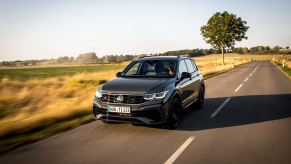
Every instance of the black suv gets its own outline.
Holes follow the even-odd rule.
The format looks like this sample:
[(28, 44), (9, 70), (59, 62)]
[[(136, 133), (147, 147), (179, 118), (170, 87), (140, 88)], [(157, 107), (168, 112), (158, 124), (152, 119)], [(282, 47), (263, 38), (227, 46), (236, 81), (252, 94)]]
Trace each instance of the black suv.
[(156, 56), (154, 57), (144, 57), (138, 60), (132, 61), (122, 72), (118, 72), (116, 78), (102, 85), (97, 89), (93, 104), (93, 114), (95, 119), (99, 119), (105, 122), (128, 122), (134, 124), (157, 124), (162, 125), (168, 128), (176, 128), (180, 120), (182, 111), (191, 105), (201, 106), (203, 104), (204, 100), (205, 87), (203, 77), (196, 64), (191, 58), (180, 56)]

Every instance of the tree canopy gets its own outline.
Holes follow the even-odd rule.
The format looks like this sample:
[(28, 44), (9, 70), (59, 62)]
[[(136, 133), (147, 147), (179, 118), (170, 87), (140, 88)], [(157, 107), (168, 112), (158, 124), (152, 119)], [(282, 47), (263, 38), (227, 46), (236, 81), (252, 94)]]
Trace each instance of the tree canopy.
[[(201, 27), (201, 33), (205, 41), (213, 47), (215, 48), (222, 49), (222, 55), (225, 48), (230, 48), (234, 46), (236, 41), (240, 41), (243, 39), (247, 39), (246, 33), (249, 28), (250, 27), (246, 26), (247, 22), (242, 20), (241, 18), (236, 16), (236, 15), (226, 12), (222, 12), (224, 13), (217, 12), (208, 20), (207, 24)], [(224, 59), (224, 55), (223, 55), (223, 59)]]
[(88, 53), (80, 54), (77, 58), (76, 60), (80, 63), (87, 63), (96, 62), (98, 58), (97, 57), (96, 53), (94, 52), (90, 52)]

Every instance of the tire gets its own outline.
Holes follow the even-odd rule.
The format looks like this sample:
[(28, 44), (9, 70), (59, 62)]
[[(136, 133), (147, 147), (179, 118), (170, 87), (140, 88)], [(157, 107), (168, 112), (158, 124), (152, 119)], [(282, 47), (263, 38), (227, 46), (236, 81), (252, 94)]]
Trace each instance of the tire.
[(169, 111), (168, 117), (166, 123), (164, 124), (167, 129), (176, 129), (178, 126), (181, 119), (181, 103), (179, 99), (175, 97), (172, 101), (170, 106)]
[(105, 124), (118, 124), (118, 122), (114, 122), (105, 120), (100, 120)]
[(205, 89), (202, 85), (199, 90), (197, 101), (194, 103), (196, 107), (202, 107), (204, 103), (205, 97), (204, 98), (205, 94)]
[(141, 124), (137, 124), (133, 123), (130, 125), (137, 126), (141, 126)]
[(111, 122), (105, 120), (101, 120), (103, 123), (108, 124)]

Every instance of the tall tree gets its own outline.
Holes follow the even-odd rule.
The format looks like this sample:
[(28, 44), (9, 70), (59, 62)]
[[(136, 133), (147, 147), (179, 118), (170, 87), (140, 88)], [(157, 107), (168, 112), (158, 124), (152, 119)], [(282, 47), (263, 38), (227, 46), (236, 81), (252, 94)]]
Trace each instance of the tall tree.
[(246, 26), (247, 22), (242, 20), (241, 18), (236, 16), (236, 15), (229, 13), (226, 11), (222, 13), (218, 12), (213, 15), (208, 21), (207, 24), (201, 27), (201, 33), (205, 41), (209, 44), (215, 48), (220, 49), (221, 49), (222, 53), (222, 62), (224, 66), (224, 50), (227, 48), (233, 47), (234, 46), (236, 41), (240, 41), (243, 39), (247, 39), (246, 34), (246, 33), (249, 28), (250, 27)]
[(276, 46), (273, 48), (274, 52), (279, 52), (280, 49), (282, 49), (280, 46)]

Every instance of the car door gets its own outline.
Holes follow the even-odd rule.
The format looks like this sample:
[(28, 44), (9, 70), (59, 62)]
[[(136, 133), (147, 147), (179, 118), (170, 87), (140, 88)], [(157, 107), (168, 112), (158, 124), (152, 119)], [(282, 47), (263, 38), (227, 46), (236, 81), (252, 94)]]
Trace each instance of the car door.
[(192, 93), (190, 85), (191, 83), (190, 78), (181, 79), (181, 76), (183, 72), (188, 72), (187, 66), (186, 65), (185, 60), (180, 60), (178, 68), (178, 81), (179, 81), (177, 85), (177, 88), (180, 90), (182, 99), (182, 103), (184, 104), (189, 101), (190, 97)]
[(196, 84), (197, 86), (197, 76), (196, 78), (197, 74), (195, 72), (195, 68), (194, 68), (192, 63), (190, 59), (185, 59), (185, 62), (187, 67), (188, 73), (192, 74), (191, 75), (189, 87), (191, 91), (191, 94), (189, 98), (190, 100), (194, 100), (197, 96), (198, 94)]
[(194, 97), (196, 98), (198, 96), (201, 83), (201, 79), (200, 75), (201, 75), (200, 71), (199, 71), (197, 66), (193, 60), (190, 60), (193, 68), (194, 70), (193, 74), (194, 90)]

